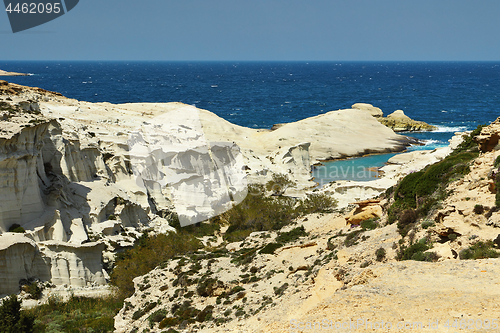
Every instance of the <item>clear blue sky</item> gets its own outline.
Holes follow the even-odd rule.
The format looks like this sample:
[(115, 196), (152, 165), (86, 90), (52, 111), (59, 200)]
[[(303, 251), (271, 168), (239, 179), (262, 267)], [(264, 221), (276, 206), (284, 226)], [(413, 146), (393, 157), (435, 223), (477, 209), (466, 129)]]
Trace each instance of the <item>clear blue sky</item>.
[(347, 61), (433, 61), (437, 60), (454, 61), (500, 61), (500, 0), (200, 0), (81, 0), (74, 9), (56, 20), (23, 32), (12, 34), (6, 12), (0, 12), (0, 60), (196, 60), (219, 61), (231, 60), (244, 61), (270, 60)]

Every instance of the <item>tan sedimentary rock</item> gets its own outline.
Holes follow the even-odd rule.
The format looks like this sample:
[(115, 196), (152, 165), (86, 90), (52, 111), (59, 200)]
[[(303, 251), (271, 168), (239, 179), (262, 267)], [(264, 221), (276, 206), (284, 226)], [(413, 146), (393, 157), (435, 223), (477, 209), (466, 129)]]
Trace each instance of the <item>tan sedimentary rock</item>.
[(417, 121), (412, 119), (404, 114), (403, 110), (397, 110), (390, 114), (384, 118), (378, 118), (379, 121), (386, 126), (392, 129), (396, 132), (411, 131), (431, 131), (436, 129), (436, 127), (421, 121)]
[(358, 206), (350, 212), (345, 218), (347, 223), (354, 225), (358, 225), (362, 222), (371, 218), (381, 218), (383, 211), (380, 205), (380, 200), (372, 199), (374, 200), (366, 200), (353, 203)]
[(486, 152), (491, 151), (496, 148), (499, 142), (500, 136), (500, 118), (497, 118), (494, 122), (489, 125), (482, 128), (480, 133), (475, 139), (478, 143), (481, 151)]
[(381, 109), (370, 104), (364, 103), (354, 103), (356, 104), (352, 105), (352, 109), (357, 109), (367, 111), (373, 116), (378, 118), (383, 116), (383, 113)]

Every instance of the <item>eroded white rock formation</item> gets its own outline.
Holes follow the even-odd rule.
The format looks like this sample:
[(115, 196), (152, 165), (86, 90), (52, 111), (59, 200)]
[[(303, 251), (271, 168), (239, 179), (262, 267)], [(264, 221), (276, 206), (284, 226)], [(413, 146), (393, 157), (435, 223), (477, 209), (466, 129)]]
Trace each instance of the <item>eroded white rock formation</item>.
[[(246, 128), (229, 123), (210, 112), (179, 103), (144, 103), (113, 105), (108, 103), (90, 103), (67, 99), (56, 93), (10, 84), (1, 84), (0, 95), (10, 99), (1, 101), (0, 126), (0, 271), (4, 283), (0, 284), (0, 294), (15, 293), (19, 280), (36, 277), (55, 284), (76, 287), (104, 284), (106, 275), (101, 262), (113, 260), (111, 254), (116, 247), (131, 245), (140, 230), (153, 227), (158, 233), (173, 230), (168, 224), (168, 216), (177, 207), (181, 215), (205, 218), (229, 207), (243, 198), (240, 181), (245, 177), (251, 182), (265, 183), (276, 173), (283, 173), (296, 182), (296, 186), (287, 190), (287, 194), (300, 195), (315, 183), (311, 181), (310, 166), (317, 161), (374, 152), (396, 151), (405, 148), (407, 140), (381, 124), (367, 112), (360, 110), (339, 110), (285, 125), (273, 131)], [(130, 151), (130, 136), (141, 126), (162, 126), (169, 134), (155, 137), (169, 140), (182, 137), (182, 143), (170, 141), (170, 150), (157, 150), (158, 155), (144, 155)], [(137, 177), (134, 173), (138, 155), (145, 161), (152, 156), (159, 157), (148, 166), (157, 165), (155, 177)], [(199, 121), (196, 132), (173, 120), (181, 114), (185, 117), (196, 116)], [(25, 234), (14, 234), (7, 231), (15, 225), (25, 229)], [(193, 182), (197, 169), (203, 169), (206, 175)], [(155, 136), (146, 140), (151, 149)], [(153, 122), (159, 117), (163, 120), (161, 124)]]

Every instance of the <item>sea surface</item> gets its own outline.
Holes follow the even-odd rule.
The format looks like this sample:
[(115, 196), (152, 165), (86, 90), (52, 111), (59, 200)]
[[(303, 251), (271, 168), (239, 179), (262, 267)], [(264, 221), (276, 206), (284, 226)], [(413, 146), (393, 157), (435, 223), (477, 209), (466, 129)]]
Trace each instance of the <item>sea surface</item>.
[[(446, 145), (454, 132), (475, 129), (477, 125), (489, 123), (500, 116), (500, 62), (221, 62), (81, 62), (40, 61), (34, 62), (0, 61), (0, 69), (34, 74), (26, 77), (5, 77), (8, 81), (29, 86), (35, 86), (59, 92), (68, 97), (93, 102), (127, 103), (132, 102), (165, 102), (178, 101), (211, 111), (232, 123), (253, 128), (271, 128), (273, 124), (291, 122), (335, 110), (348, 108), (358, 102), (369, 103), (382, 109), (385, 115), (401, 108), (407, 116), (438, 126), (438, 131), (410, 134), (426, 142), (424, 146), (412, 149), (431, 149)], [(355, 165), (378, 166), (388, 159), (388, 155), (375, 158), (376, 163), (368, 159), (357, 161)], [(341, 176), (333, 179), (327, 177), (324, 181), (339, 179), (367, 180), (360, 177)]]

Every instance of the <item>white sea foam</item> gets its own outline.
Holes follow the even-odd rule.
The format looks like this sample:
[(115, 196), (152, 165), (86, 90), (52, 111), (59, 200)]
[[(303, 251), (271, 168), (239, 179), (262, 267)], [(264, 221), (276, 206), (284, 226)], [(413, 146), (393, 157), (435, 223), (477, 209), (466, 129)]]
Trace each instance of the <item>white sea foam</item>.
[(455, 132), (462, 132), (467, 130), (467, 127), (465, 126), (437, 126), (437, 129), (432, 132), (437, 132), (441, 133), (450, 132), (454, 133)]
[(444, 145), (446, 144), (439, 140), (428, 139), (430, 140), (424, 140), (424, 146), (429, 146), (434, 145), (438, 146), (439, 145)]
[(447, 146), (449, 144), (439, 140), (430, 139), (426, 140), (422, 140), (423, 145), (411, 145), (411, 150), (426, 150), (438, 148)]

